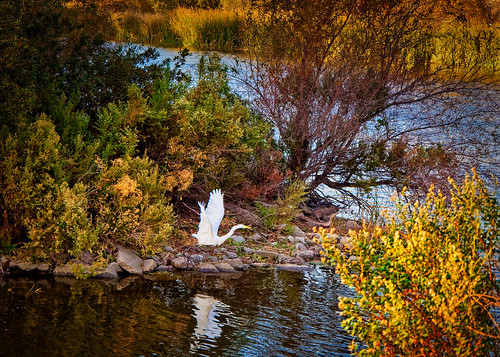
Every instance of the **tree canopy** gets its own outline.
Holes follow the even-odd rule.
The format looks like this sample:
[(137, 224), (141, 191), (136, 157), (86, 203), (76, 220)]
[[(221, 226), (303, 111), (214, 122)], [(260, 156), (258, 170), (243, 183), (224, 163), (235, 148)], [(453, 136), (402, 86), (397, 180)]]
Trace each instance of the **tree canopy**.
[[(464, 12), (460, 2), (440, 1), (304, 1), (263, 0), (254, 2), (254, 11), (249, 19), (254, 26), (249, 47), (252, 60), (249, 64), (251, 76), (244, 79), (258, 112), (273, 123), (285, 153), (288, 167), (295, 176), (310, 183), (313, 190), (323, 185), (348, 194), (350, 188), (369, 189), (380, 184), (426, 190), (431, 182), (438, 183), (444, 177), (461, 175), (460, 167), (474, 165), (472, 158), (478, 158), (477, 150), (495, 149), (498, 137), (490, 133), (499, 129), (493, 118), (499, 113), (498, 92), (498, 70), (499, 38), (494, 25), (497, 15), (486, 1), (478, 1), (474, 10)], [(473, 124), (479, 121), (485, 124), (481, 129)]]

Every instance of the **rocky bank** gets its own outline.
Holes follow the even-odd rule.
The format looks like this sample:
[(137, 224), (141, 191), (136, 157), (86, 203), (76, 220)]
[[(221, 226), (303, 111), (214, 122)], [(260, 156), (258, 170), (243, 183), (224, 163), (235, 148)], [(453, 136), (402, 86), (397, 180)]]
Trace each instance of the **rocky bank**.
[[(83, 253), (78, 259), (62, 265), (52, 265), (44, 262), (40, 263), (32, 263), (19, 260), (14, 257), (0, 256), (0, 275), (71, 276), (91, 276), (97, 278), (114, 279), (127, 275), (139, 275), (157, 272), (182, 271), (197, 271), (208, 274), (228, 273), (250, 269), (271, 269), (295, 271), (307, 271), (313, 269), (315, 264), (321, 264), (322, 247), (315, 242), (316, 233), (305, 233), (296, 227), (293, 235), (281, 236), (270, 243), (264, 235), (256, 233), (247, 237), (235, 235), (219, 247), (188, 246), (175, 249), (166, 245), (162, 254), (148, 257), (140, 257), (136, 252), (123, 248), (118, 249), (112, 263), (102, 268), (96, 268), (91, 259)], [(339, 248), (348, 253), (351, 246), (351, 242), (348, 236), (333, 235), (332, 238)]]

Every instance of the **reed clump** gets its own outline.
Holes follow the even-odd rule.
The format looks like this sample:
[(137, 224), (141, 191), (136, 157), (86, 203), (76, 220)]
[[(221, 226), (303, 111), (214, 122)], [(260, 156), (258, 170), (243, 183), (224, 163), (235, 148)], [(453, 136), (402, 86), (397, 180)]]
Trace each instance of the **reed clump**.
[(234, 12), (219, 10), (209, 10), (195, 9), (179, 8), (175, 10), (172, 20), (172, 26), (180, 36), (184, 44), (188, 47), (218, 50), (233, 50), (241, 48), (244, 25), (244, 20), (241, 16)]
[(131, 42), (169, 47), (185, 47), (199, 49), (226, 51), (234, 51), (241, 48), (244, 28), (244, 18), (236, 12), (221, 10), (211, 10), (199, 9), (177, 8), (178, 9), (160, 13), (143, 13), (130, 11), (119, 13), (113, 13), (112, 17), (116, 28), (114, 40), (122, 42)]
[(167, 47), (175, 47), (182, 46), (182, 41), (172, 27), (169, 20), (170, 16), (166, 13), (141, 13), (128, 11), (130, 12), (116, 13), (111, 14), (116, 28), (114, 40), (121, 42), (130, 42), (155, 45)]

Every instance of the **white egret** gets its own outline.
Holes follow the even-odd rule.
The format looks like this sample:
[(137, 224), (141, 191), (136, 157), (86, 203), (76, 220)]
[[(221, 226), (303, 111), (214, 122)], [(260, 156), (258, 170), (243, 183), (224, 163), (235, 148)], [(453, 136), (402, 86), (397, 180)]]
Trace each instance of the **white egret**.
[(231, 230), (227, 234), (220, 237), (217, 235), (220, 224), (224, 215), (223, 195), (220, 189), (216, 189), (210, 193), (209, 201), (206, 207), (204, 203), (198, 202), (200, 209), (200, 220), (198, 232), (196, 234), (192, 234), (198, 241), (198, 245), (208, 245), (217, 246), (222, 244), (227, 239), (232, 236), (237, 229), (244, 228), (251, 228), (243, 224), (239, 224), (231, 228)]

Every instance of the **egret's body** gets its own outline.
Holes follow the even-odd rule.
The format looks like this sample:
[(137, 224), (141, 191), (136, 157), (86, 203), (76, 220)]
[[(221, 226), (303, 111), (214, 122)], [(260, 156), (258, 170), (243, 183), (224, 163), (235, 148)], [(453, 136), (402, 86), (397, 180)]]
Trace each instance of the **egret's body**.
[(222, 244), (227, 239), (232, 236), (237, 229), (244, 228), (251, 228), (242, 224), (232, 227), (228, 234), (218, 237), (218, 230), (224, 214), (223, 195), (220, 189), (216, 189), (210, 193), (210, 197), (207, 206), (202, 202), (198, 202), (200, 209), (200, 220), (198, 232), (196, 234), (192, 234), (198, 241), (198, 245), (210, 245), (217, 246)]

